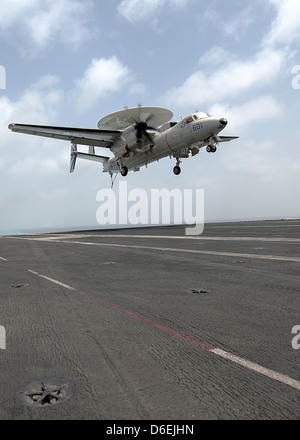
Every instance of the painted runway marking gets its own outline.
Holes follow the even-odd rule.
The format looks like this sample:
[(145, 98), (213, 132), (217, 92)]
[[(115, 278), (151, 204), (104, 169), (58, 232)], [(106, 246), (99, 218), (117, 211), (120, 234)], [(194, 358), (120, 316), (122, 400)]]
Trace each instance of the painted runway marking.
[(223, 357), (223, 358), (240, 365), (248, 369), (266, 376), (274, 380), (281, 382), (294, 388), (300, 390), (300, 381), (294, 379), (288, 376), (279, 373), (273, 370), (263, 367), (260, 365), (242, 358), (231, 354), (223, 350), (219, 349), (212, 349), (210, 351), (219, 356)]
[(251, 259), (271, 260), (278, 261), (284, 261), (295, 262), (300, 263), (300, 257), (289, 257), (269, 255), (258, 254), (236, 253), (232, 252), (216, 251), (209, 251), (188, 249), (176, 248), (163, 247), (149, 246), (121, 244), (109, 243), (105, 243), (87, 242), (71, 240), (59, 240), (59, 242), (67, 244), (73, 244), (82, 245), (112, 247), (137, 249), (148, 250), (154, 250), (171, 252), (182, 253), (186, 253), (208, 255), (220, 256), (227, 257), (239, 257)]
[[(243, 237), (237, 236), (231, 237), (195, 236), (172, 236), (150, 235), (123, 235), (119, 234), (115, 235), (110, 234), (104, 235), (96, 235), (97, 238), (131, 238), (162, 239), (172, 239), (187, 240), (210, 241), (255, 241), (272, 242), (295, 243), (300, 243), (300, 239), (298, 238), (268, 237), (270, 238), (264, 237)], [(82, 236), (79, 238), (83, 238), (86, 236)], [(75, 236), (71, 238), (76, 238)], [(91, 237), (90, 235), (87, 237)]]
[[(101, 246), (125, 248), (140, 249), (144, 249), (163, 251), (209, 255), (228, 257), (254, 259), (279, 261), (283, 261), (300, 263), (300, 257), (289, 257), (264, 254), (254, 254), (233, 252), (217, 251), (211, 251), (176, 248), (151, 246), (133, 245), (110, 243), (105, 243), (89, 242), (73, 240), (73, 238), (82, 238), (95, 237), (95, 236), (78, 235), (80, 236), (67, 236), (68, 240), (63, 237), (57, 238), (58, 237), (28, 238), (15, 237), (18, 239), (34, 240), (48, 242), (54, 242), (70, 244), (74, 244), (96, 246)], [(202, 240), (230, 240), (237, 241), (241, 240), (268, 241), (294, 243), (300, 241), (300, 239), (279, 239), (274, 238), (270, 239), (246, 237), (232, 237), (228, 238), (218, 237), (207, 237), (205, 238), (185, 236), (184, 237), (170, 236), (171, 237), (163, 236), (129, 235), (97, 235), (96, 237), (105, 238), (114, 238), (118, 237), (125, 238), (170, 238)]]
[(118, 306), (107, 302), (103, 300), (69, 285), (35, 271), (28, 269), (5, 258), (0, 257), (0, 260), (9, 263), (38, 277), (70, 291), (75, 292), (95, 302), (99, 303), (124, 314), (130, 317), (148, 325), (181, 340), (199, 347), (224, 359), (239, 365), (252, 371), (289, 386), (300, 391), (300, 381), (297, 380), (255, 363), (212, 346), (175, 330), (166, 326)]
[(217, 237), (209, 236), (180, 236), (154, 235), (132, 234), (101, 234), (93, 235), (89, 234), (81, 235), (67, 234), (63, 235), (59, 234), (61, 235), (46, 237), (8, 237), (11, 238), (32, 240), (43, 241), (60, 241), (68, 239), (91, 238), (91, 237), (98, 238), (126, 238), (149, 239), (160, 239), (183, 240), (210, 241), (252, 241), (263, 242), (286, 243), (300, 243), (300, 238), (269, 237), (249, 237), (245, 236), (223, 237), (215, 236)]
[[(243, 237), (238, 236), (230, 237), (223, 237), (215, 236), (217, 237), (209, 236), (170, 236), (164, 235), (166, 236), (156, 235), (132, 235), (114, 234), (116, 235), (109, 234), (105, 235), (103, 234), (95, 236), (102, 238), (131, 238), (162, 239), (172, 239), (187, 240), (210, 241), (255, 241), (272, 242), (295, 243), (300, 243), (300, 239), (298, 238), (268, 237), (270, 238), (264, 237), (247, 237), (241, 236)], [(79, 238), (83, 238), (86, 236), (82, 236)]]

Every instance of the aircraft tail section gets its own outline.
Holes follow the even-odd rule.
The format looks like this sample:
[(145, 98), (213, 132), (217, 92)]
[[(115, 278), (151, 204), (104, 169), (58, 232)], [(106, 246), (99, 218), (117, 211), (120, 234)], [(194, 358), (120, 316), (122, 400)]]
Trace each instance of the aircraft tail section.
[(70, 173), (74, 172), (77, 157), (89, 160), (100, 162), (104, 164), (105, 163), (111, 158), (104, 156), (97, 155), (96, 156), (94, 147), (89, 147), (89, 153), (83, 153), (78, 151), (77, 149), (77, 145), (73, 143), (71, 144), (70, 163)]

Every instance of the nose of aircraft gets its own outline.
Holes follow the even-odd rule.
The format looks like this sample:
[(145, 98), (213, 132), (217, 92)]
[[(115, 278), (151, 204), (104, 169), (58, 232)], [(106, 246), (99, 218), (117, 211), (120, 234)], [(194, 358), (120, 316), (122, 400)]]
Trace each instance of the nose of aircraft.
[(223, 118), (221, 118), (219, 122), (220, 122), (221, 125), (225, 127), (226, 126), (228, 122), (227, 119)]

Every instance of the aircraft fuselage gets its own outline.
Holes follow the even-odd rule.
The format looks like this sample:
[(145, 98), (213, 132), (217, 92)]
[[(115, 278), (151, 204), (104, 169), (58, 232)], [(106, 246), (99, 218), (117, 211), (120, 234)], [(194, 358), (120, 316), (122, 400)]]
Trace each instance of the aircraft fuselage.
[[(164, 130), (152, 134), (152, 142), (143, 139), (139, 145), (137, 144), (134, 129), (131, 127), (124, 131), (111, 149), (116, 156), (105, 163), (104, 164), (103, 172), (116, 172), (120, 171), (120, 165), (124, 166), (131, 170), (137, 170), (142, 166), (161, 159), (167, 156), (178, 158), (188, 158), (191, 152), (193, 156), (198, 153), (200, 148), (210, 143), (210, 139), (217, 135), (226, 127), (227, 121), (223, 118), (208, 117), (202, 118), (196, 113), (185, 118), (175, 125)], [(120, 156), (122, 156), (122, 163), (120, 164)]]

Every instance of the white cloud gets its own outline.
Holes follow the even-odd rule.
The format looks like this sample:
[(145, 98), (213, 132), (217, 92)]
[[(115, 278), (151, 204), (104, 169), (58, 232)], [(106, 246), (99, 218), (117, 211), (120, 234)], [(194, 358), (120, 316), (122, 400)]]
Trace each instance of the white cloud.
[(93, 60), (81, 79), (76, 81), (76, 86), (75, 93), (78, 107), (83, 111), (86, 111), (93, 107), (102, 99), (106, 97), (108, 93), (112, 93), (120, 90), (130, 79), (130, 73), (128, 68), (122, 65), (120, 61), (115, 57), (112, 57), (108, 59), (102, 58)]
[(78, 163), (77, 167), (81, 171), (75, 175), (69, 173), (69, 143), (61, 141), (11, 132), (8, 128), (8, 124), (13, 123), (54, 124), (60, 112), (64, 102), (64, 94), (58, 87), (59, 82), (58, 78), (47, 74), (31, 86), (15, 101), (6, 97), (0, 97), (0, 111), (2, 116), (0, 123), (0, 171), (2, 187), (6, 189), (0, 192), (0, 234), (16, 231), (20, 232), (48, 227), (51, 231), (58, 226), (62, 229), (70, 227), (86, 226), (96, 222), (95, 217), (95, 188), (99, 183), (99, 167), (88, 167), (83, 163)]
[(265, 44), (268, 45), (286, 44), (290, 44), (295, 41), (299, 40), (300, 36), (300, 4), (299, 0), (268, 0), (270, 4), (274, 5), (277, 10), (277, 16), (272, 24), (271, 29), (265, 38)]
[[(252, 59), (244, 61), (238, 60), (234, 60), (223, 64), (211, 74), (205, 74), (201, 69), (189, 76), (181, 86), (169, 90), (164, 98), (169, 105), (178, 105), (182, 107), (203, 105), (207, 105), (213, 102), (218, 102), (235, 97), (243, 92), (247, 92), (255, 87), (260, 88), (271, 82), (277, 76), (281, 69), (285, 59), (284, 52), (266, 49), (260, 52)], [(209, 51), (209, 56), (211, 59), (211, 51)], [(204, 55), (201, 59), (206, 59)]]
[(224, 47), (218, 46), (214, 46), (202, 55), (199, 60), (199, 64), (202, 68), (208, 65), (211, 67), (214, 67), (220, 65), (229, 63), (228, 62), (228, 60), (235, 61), (237, 60), (237, 57), (233, 54), (223, 48)]
[[(5, 97), (0, 98), (0, 105), (1, 113), (3, 116), (1, 120), (1, 128), (7, 130), (7, 126), (5, 124), (12, 122), (29, 123), (42, 124), (55, 118), (63, 99), (63, 91), (56, 87), (59, 81), (57, 77), (53, 75), (45, 75), (39, 79), (36, 83), (32, 85), (26, 90), (24, 92), (18, 101), (14, 102)], [(11, 118), (17, 119), (14, 122)]]
[(60, 81), (59, 77), (55, 75), (49, 74), (47, 75), (45, 75), (38, 79), (35, 83), (31, 85), (31, 88), (40, 90), (45, 89), (53, 89)]
[[(299, 217), (299, 202), (298, 204), (300, 186), (299, 173), (299, 151), (296, 143), (289, 144), (289, 153), (287, 155), (286, 145), (283, 145), (275, 139), (268, 139), (270, 133), (265, 133), (265, 138), (261, 136), (258, 142), (243, 136), (237, 141), (220, 145), (217, 155), (213, 157), (207, 155), (203, 157), (204, 165), (198, 165), (202, 172), (202, 178), (206, 183), (208, 190), (209, 197), (206, 197), (205, 212), (206, 217), (214, 220), (219, 219), (266, 218)], [(216, 191), (210, 191), (211, 187), (219, 189)], [(205, 168), (205, 162), (210, 163)], [(292, 191), (287, 189), (292, 188)]]
[[(50, 142), (46, 139), (13, 133), (7, 127), (11, 123), (50, 124), (54, 121), (62, 104), (64, 96), (62, 91), (54, 86), (58, 83), (57, 77), (49, 76), (45, 76), (26, 90), (16, 102), (6, 97), (0, 98), (0, 111), (2, 115), (0, 127), (0, 135), (1, 139), (0, 152), (1, 159), (0, 164), (0, 169), (2, 180), (5, 184), (8, 191), (1, 193), (0, 202), (4, 199), (8, 199), (11, 195), (10, 187), (5, 180), (15, 179), (15, 185), (22, 181), (22, 177), (30, 175), (30, 179), (37, 175), (43, 170), (45, 171), (49, 166), (53, 170), (53, 157), (45, 157), (43, 150), (43, 146)], [(30, 186), (30, 183), (28, 179), (23, 180), (24, 188)]]
[[(228, 52), (222, 48), (214, 47), (200, 57), (199, 63), (200, 69), (191, 74), (180, 86), (169, 89), (164, 97), (168, 106), (178, 106), (184, 109), (206, 105), (206, 106), (216, 102), (221, 103), (241, 97), (244, 101), (248, 92), (255, 93), (276, 82), (280, 76), (293, 54), (291, 43), (297, 40), (300, 36), (300, 0), (265, 0), (275, 8), (276, 16), (270, 26), (261, 42), (260, 47), (256, 54), (244, 59)], [(250, 25), (254, 19), (250, 14), (250, 6), (236, 18), (223, 27), (227, 34), (233, 34), (237, 25), (244, 27)]]
[(254, 21), (254, 18), (251, 13), (251, 9), (252, 8), (248, 7), (244, 10), (233, 19), (230, 21), (224, 23), (224, 30), (227, 35), (232, 36), (233, 36), (235, 40), (240, 40), (241, 36), (243, 35), (250, 25), (252, 25)]
[(231, 134), (236, 132), (241, 134), (243, 130), (253, 126), (253, 123), (256, 123), (256, 127), (260, 126), (257, 124), (263, 124), (268, 120), (274, 120), (283, 117), (284, 111), (281, 104), (277, 102), (275, 98), (271, 96), (260, 96), (237, 106), (231, 106), (224, 104), (218, 104), (212, 105), (209, 109), (211, 114), (228, 118), (231, 127), (229, 127)]
[(189, 0), (124, 0), (118, 5), (118, 10), (119, 14), (126, 18), (130, 22), (135, 22), (147, 19), (155, 16), (158, 11), (164, 6), (169, 3), (169, 6), (175, 8), (181, 8), (185, 6)]
[(93, 4), (92, 0), (86, 0), (82, 2), (78, 0), (44, 0), (41, 2), (38, 0), (2, 0), (1, 5), (0, 28), (2, 31), (2, 35), (11, 32), (20, 39), (22, 36), (22, 41), (19, 46), (24, 46), (24, 42), (33, 44), (38, 48), (45, 48), (54, 38), (58, 38), (62, 42), (76, 46), (89, 35), (89, 30), (87, 22), (87, 13), (90, 11)]
[(118, 12), (129, 21), (133, 22), (145, 19), (147, 17), (154, 15), (157, 11), (160, 5), (162, 7), (163, 1), (161, 0), (123, 0), (118, 7)]
[[(42, 138), (36, 138), (29, 136), (15, 134), (8, 130), (9, 123), (23, 123), (44, 124), (51, 123), (56, 117), (63, 100), (63, 92), (54, 86), (58, 81), (57, 77), (50, 76), (46, 76), (41, 78), (38, 82), (27, 89), (17, 101), (13, 101), (6, 97), (0, 98), (0, 111), (2, 115), (0, 127), (1, 144), (0, 148), (1, 154), (1, 172), (2, 178), (10, 172), (16, 172), (18, 169), (22, 175), (26, 169), (26, 163), (35, 163), (34, 157), (40, 160), (40, 149), (35, 150), (35, 154), (32, 154), (36, 145), (45, 144), (46, 140)], [(37, 165), (36, 171), (40, 169)], [(48, 87), (51, 83), (53, 85)]]
[(0, 28), (0, 29), (4, 30), (15, 24), (17, 22), (22, 20), (28, 14), (33, 10), (36, 6), (37, 8), (38, 0), (13, 0), (15, 1), (7, 0), (1, 0)]

